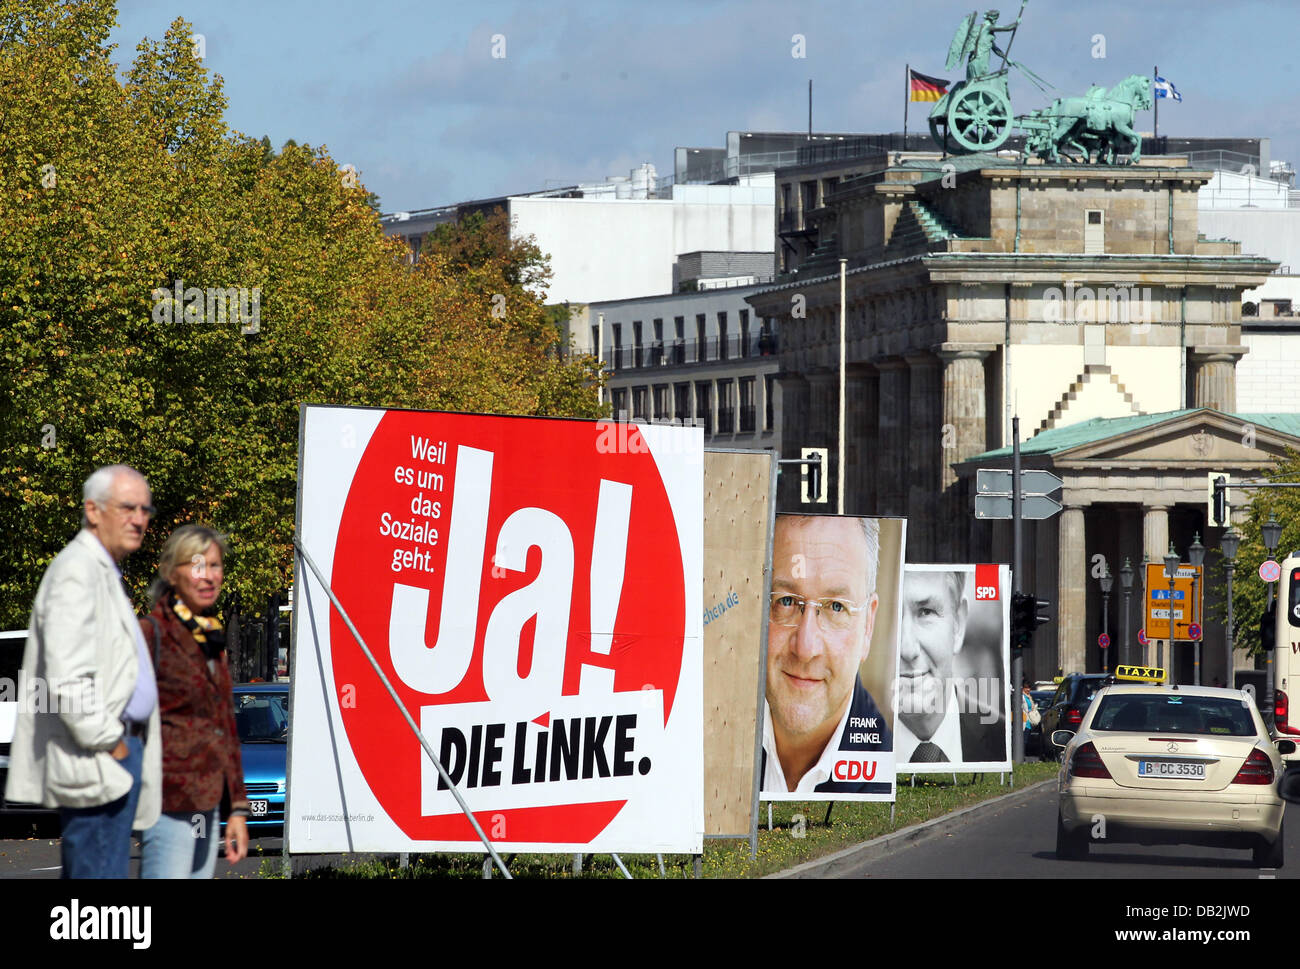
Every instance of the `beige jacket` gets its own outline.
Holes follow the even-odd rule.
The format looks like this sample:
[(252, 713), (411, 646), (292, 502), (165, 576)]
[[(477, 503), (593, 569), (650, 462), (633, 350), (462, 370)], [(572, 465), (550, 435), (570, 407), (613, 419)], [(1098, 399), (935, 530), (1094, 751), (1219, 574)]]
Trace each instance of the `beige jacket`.
[[(110, 754), (123, 734), (122, 716), (139, 675), (138, 621), (106, 551), (94, 535), (84, 529), (56, 556), (41, 581), (32, 611), (23, 660), (25, 688), (21, 690), (5, 795), (7, 799), (53, 807), (86, 808), (109, 803), (130, 792), (131, 776)], [(161, 810), (161, 732), (157, 707), (150, 717), (144, 753), (141, 794), (133, 827), (141, 829), (153, 826)]]

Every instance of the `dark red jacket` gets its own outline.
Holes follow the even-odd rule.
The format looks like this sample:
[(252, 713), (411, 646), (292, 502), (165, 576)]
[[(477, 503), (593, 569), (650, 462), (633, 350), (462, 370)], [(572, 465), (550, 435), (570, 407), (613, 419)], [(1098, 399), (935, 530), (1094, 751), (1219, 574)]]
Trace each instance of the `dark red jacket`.
[[(234, 714), (232, 684), (224, 652), (213, 673), (198, 643), (165, 602), (160, 600), (152, 612), (160, 631), (156, 668), (162, 736), (163, 812), (208, 811), (222, 803), (223, 792), (228, 792), (230, 808), (248, 808)], [(155, 644), (154, 624), (146, 617), (139, 622), (151, 655)]]

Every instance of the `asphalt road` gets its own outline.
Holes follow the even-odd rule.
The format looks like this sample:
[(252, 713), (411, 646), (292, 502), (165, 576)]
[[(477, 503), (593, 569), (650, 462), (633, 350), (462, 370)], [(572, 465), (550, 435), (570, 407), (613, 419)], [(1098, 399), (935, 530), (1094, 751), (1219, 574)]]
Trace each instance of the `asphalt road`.
[[(1300, 875), (1300, 818), (1291, 818), (1289, 805), (1285, 824), (1286, 854), (1291, 866), (1275, 871), (1255, 868), (1250, 851), (1185, 845), (1151, 846), (1094, 842), (1087, 860), (1057, 861), (1055, 854), (1057, 797), (1053, 783), (1038, 790), (971, 813), (963, 823), (937, 826), (934, 834), (880, 851), (865, 850), (861, 856), (840, 861), (824, 874), (848, 878), (1101, 878), (1108, 879), (1175, 878), (1230, 879), (1288, 878)], [(806, 871), (801, 877), (820, 877), (815, 871)]]
[[(58, 820), (54, 814), (0, 815), (0, 879), (59, 879), (61, 870)], [(250, 838), (249, 856), (233, 867), (227, 863), (219, 848), (216, 864), (216, 878), (240, 878), (259, 877), (264, 861), (279, 866), (282, 840), (278, 835)], [(139, 867), (140, 848), (138, 840), (132, 845), (130, 877), (137, 877)]]

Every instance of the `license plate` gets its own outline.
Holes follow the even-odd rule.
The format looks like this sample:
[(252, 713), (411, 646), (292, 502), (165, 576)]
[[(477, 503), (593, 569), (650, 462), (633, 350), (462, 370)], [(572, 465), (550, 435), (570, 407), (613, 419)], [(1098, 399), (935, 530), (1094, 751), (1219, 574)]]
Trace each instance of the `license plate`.
[(269, 814), (269, 802), (266, 800), (250, 800), (250, 813), (252, 817), (263, 817)]
[(1138, 773), (1140, 777), (1196, 778), (1203, 779), (1206, 775), (1204, 763), (1173, 762), (1167, 761), (1139, 761), (1139, 769)]

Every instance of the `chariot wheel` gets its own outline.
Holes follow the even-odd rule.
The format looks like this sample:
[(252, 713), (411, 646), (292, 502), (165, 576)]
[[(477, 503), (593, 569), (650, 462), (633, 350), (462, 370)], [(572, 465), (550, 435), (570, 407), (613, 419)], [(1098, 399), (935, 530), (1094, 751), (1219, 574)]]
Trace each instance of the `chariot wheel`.
[(947, 132), (954, 142), (967, 152), (994, 152), (1006, 142), (1011, 130), (1011, 105), (1008, 97), (994, 87), (977, 85), (964, 89), (949, 105), (947, 115)]

